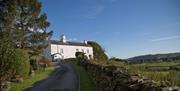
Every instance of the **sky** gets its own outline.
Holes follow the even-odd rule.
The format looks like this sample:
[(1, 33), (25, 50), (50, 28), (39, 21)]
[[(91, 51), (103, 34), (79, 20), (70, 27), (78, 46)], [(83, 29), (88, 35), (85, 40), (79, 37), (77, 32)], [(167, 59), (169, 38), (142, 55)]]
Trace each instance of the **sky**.
[(180, 52), (180, 0), (39, 0), (42, 4), (42, 12), (46, 13), (48, 17), (48, 21), (52, 24), (47, 30), (53, 30), (54, 32), (52, 39), (59, 40), (61, 35), (65, 34), (67, 39), (73, 41), (79, 41), (88, 40), (97, 42), (105, 49), (108, 56), (111, 57), (127, 58), (140, 55), (150, 54), (165, 53)]

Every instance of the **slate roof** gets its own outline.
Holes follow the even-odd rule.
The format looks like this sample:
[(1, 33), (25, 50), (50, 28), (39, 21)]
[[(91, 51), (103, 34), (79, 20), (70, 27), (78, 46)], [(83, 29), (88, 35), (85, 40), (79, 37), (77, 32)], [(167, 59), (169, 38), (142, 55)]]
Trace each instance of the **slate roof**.
[(64, 43), (61, 41), (54, 40), (50, 40), (50, 44), (56, 44), (61, 45), (65, 45), (78, 46), (86, 46), (90, 47), (91, 46), (82, 42), (78, 42), (70, 41), (66, 41), (66, 43)]

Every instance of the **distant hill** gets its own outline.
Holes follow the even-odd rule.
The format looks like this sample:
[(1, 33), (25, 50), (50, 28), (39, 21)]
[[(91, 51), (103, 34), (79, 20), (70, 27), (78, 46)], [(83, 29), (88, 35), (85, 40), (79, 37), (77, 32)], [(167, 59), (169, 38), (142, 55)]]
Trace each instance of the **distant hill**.
[(151, 55), (153, 54), (147, 55), (145, 55), (133, 57), (128, 59), (129, 62), (132, 63), (138, 63), (151, 62), (155, 62), (170, 61), (178, 61), (179, 60), (180, 62), (180, 52), (178, 53), (173, 53), (163, 54), (159, 54)]

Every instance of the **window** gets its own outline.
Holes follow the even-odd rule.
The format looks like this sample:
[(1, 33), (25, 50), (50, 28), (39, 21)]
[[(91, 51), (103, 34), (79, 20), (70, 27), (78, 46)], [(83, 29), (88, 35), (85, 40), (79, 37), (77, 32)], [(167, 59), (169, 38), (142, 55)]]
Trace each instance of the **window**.
[(89, 50), (87, 48), (87, 53), (89, 53)]
[(64, 59), (64, 56), (62, 56), (62, 59)]
[(63, 50), (64, 49), (61, 49), (61, 53), (64, 53)]
[(79, 52), (79, 49), (76, 49), (76, 52)]

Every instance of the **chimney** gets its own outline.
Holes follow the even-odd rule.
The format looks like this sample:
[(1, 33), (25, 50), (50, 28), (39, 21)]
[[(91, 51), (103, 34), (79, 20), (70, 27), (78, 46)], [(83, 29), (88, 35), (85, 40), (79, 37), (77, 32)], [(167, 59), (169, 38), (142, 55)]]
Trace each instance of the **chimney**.
[(63, 35), (61, 35), (61, 42), (66, 43), (66, 37), (63, 33)]
[(84, 44), (88, 45), (87, 44), (87, 41), (85, 40), (84, 39)]

